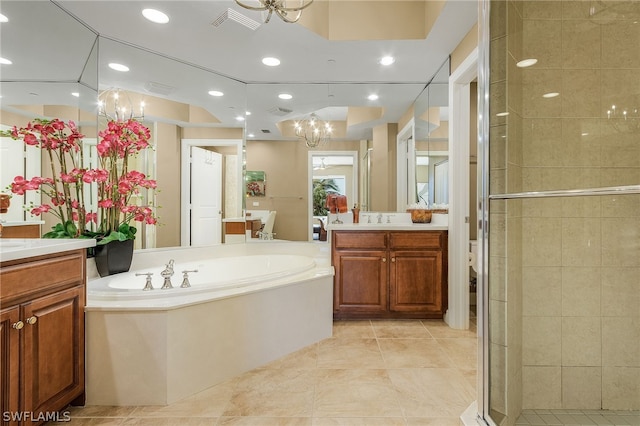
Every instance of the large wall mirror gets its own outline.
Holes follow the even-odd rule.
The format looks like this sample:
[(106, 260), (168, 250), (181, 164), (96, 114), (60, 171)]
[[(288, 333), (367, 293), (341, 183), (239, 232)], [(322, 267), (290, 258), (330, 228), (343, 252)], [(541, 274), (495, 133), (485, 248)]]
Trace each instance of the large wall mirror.
[(449, 187), (448, 176), (449, 146), (449, 110), (448, 99), (449, 93), (448, 80), (450, 72), (450, 63), (448, 59), (442, 66), (417, 99), (414, 108), (415, 158), (411, 159), (415, 165), (415, 186), (411, 192), (411, 202), (426, 205), (430, 207), (443, 208), (449, 203), (448, 192)]

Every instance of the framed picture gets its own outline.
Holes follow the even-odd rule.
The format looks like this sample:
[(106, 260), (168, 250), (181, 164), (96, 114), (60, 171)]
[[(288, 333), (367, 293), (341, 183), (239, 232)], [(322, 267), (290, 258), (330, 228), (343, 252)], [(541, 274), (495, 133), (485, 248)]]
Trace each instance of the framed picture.
[(262, 197), (266, 196), (266, 176), (264, 171), (246, 171), (245, 180), (245, 188), (247, 197)]

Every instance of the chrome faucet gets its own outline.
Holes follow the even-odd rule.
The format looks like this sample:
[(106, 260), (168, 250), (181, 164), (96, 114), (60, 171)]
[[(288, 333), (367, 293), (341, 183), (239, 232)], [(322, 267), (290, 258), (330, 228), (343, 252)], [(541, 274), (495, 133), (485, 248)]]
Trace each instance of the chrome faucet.
[(182, 288), (186, 288), (191, 287), (188, 276), (188, 273), (195, 273), (199, 271), (196, 269), (194, 270), (186, 270), (182, 271), (183, 275), (183, 279), (182, 283), (180, 287)]
[(137, 276), (146, 275), (146, 280), (145, 285), (143, 289), (143, 291), (147, 291), (155, 289), (154, 288), (152, 284), (151, 277), (154, 274), (150, 272), (148, 273), (136, 273), (135, 275)]
[(174, 260), (172, 258), (160, 274), (164, 279), (164, 281), (163, 285), (160, 289), (169, 289), (173, 288), (173, 287), (170, 280), (171, 276), (173, 276), (174, 272), (173, 268), (174, 264)]
[(382, 213), (378, 213), (377, 218), (377, 223), (380, 224), (382, 223), (382, 215), (383, 217)]
[(386, 223), (391, 223), (391, 217), (396, 216), (394, 215), (391, 214), (387, 215), (387, 218)]

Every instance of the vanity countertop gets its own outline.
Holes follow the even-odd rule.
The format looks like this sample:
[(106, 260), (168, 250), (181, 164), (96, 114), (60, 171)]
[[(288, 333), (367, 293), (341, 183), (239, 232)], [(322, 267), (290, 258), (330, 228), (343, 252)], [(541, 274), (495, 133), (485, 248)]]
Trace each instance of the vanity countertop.
[(8, 261), (44, 255), (60, 252), (85, 248), (96, 246), (96, 239), (38, 239), (2, 238), (0, 241), (0, 262)]
[(30, 225), (41, 225), (45, 223), (44, 221), (40, 220), (33, 220), (31, 221), (0, 221), (0, 224), (4, 227), (29, 226)]
[(448, 224), (417, 223), (384, 223), (380, 224), (372, 223), (346, 223), (342, 224), (328, 224), (328, 230), (347, 230), (354, 231), (365, 230), (369, 231), (373, 230), (388, 231), (437, 231), (448, 230)]

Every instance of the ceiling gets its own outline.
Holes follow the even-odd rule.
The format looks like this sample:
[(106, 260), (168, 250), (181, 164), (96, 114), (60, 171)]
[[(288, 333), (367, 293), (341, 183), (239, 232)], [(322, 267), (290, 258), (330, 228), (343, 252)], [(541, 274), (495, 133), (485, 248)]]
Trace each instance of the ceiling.
[[(375, 28), (402, 28), (403, 22), (411, 18), (400, 12), (424, 0), (339, 0), (343, 4), (353, 4), (348, 13), (327, 18), (327, 28), (350, 25), (351, 39), (331, 40), (309, 29), (314, 23), (301, 24), (306, 16), (313, 17), (312, 8), (330, 8), (335, 0), (318, 0), (305, 11), (299, 24), (288, 24), (274, 16), (269, 23), (262, 23), (262, 13), (241, 8), (232, 0), (188, 1), (106, 1), (92, 0), (20, 1), (2, 0), (0, 10), (10, 20), (0, 24), (0, 55), (14, 63), (0, 66), (0, 87), (2, 107), (9, 109), (16, 105), (82, 103), (82, 99), (69, 100), (69, 93), (78, 85), (103, 89), (116, 87), (201, 107), (220, 120), (210, 126), (245, 127), (259, 139), (286, 139), (277, 124), (315, 112), (324, 120), (346, 120), (347, 108), (381, 108), (370, 120), (347, 124), (343, 139), (369, 139), (374, 125), (398, 121), (477, 20), (477, 2), (473, 0), (447, 0), (424, 38), (388, 40), (375, 40)], [(142, 17), (141, 10), (149, 7), (164, 11), (171, 19), (167, 24), (153, 24)], [(258, 29), (251, 30), (226, 17), (229, 9), (259, 22)], [(266, 67), (260, 62), (263, 56), (276, 56), (282, 61), (279, 67)], [(124, 63), (131, 69), (126, 74), (107, 68), (110, 62)], [(376, 62), (383, 55), (394, 55), (395, 64), (384, 68)], [(376, 14), (376, 6), (392, 5), (390, 12)], [(225, 95), (217, 99), (207, 94), (211, 90), (221, 90)], [(292, 100), (279, 100), (277, 94), (286, 92), (294, 96)], [(236, 120), (246, 112), (251, 112), (245, 123)], [(379, 100), (371, 101), (366, 97), (374, 92)], [(218, 17), (223, 22), (218, 26), (211, 25)], [(356, 40), (360, 32), (367, 40)]]

